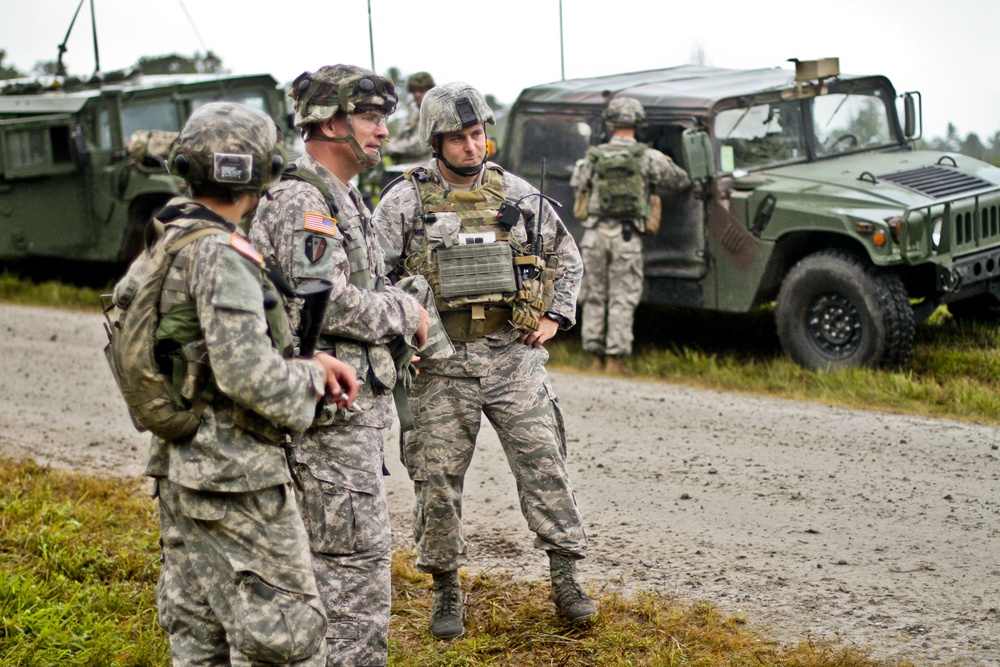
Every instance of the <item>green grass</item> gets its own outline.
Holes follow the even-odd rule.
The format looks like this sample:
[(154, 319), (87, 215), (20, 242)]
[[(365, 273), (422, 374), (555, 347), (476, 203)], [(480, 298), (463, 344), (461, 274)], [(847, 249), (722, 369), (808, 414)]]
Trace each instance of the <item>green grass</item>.
[(16, 304), (99, 311), (100, 294), (110, 292), (110, 288), (104, 289), (77, 286), (53, 280), (36, 282), (22, 278), (8, 271), (3, 271), (0, 275), (0, 301)]
[[(138, 483), (71, 474), (28, 463), (0, 459), (0, 663), (6, 667), (137, 667), (170, 665), (167, 638), (156, 622), (154, 591), (159, 569), (155, 505)], [(708, 604), (651, 592), (628, 597), (607, 593), (599, 597), (600, 616), (589, 628), (570, 629), (556, 621), (547, 584), (516, 582), (505, 576), (467, 578), (467, 634), (461, 639), (446, 643), (435, 640), (426, 632), (431, 598), (429, 576), (415, 572), (413, 553), (395, 553), (393, 561), (393, 612), (390, 635), (390, 665), (401, 667), (548, 666), (703, 666), (874, 667), (880, 664), (859, 651), (811, 643), (783, 646), (751, 632), (742, 618), (722, 615)]]

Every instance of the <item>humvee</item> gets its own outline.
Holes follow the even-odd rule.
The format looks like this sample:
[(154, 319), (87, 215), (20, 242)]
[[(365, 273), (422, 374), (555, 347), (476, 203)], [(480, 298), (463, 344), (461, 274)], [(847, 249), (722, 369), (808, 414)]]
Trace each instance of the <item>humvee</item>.
[[(645, 238), (644, 302), (741, 313), (772, 302), (781, 345), (790, 357), (807, 368), (900, 367), (910, 358), (915, 326), (944, 303), (956, 317), (991, 317), (1000, 312), (1000, 169), (963, 155), (915, 149), (922, 132), (922, 102), (919, 92), (898, 94), (886, 76), (840, 74), (838, 58), (796, 62), (792, 68), (737, 70), (693, 65), (549, 83), (524, 89), (512, 106), (498, 161), (539, 186), (543, 157), (546, 161), (545, 192), (563, 202), (573, 202), (569, 181), (574, 165), (590, 145), (604, 141), (601, 114), (611, 97), (637, 97), (649, 116), (638, 138), (671, 156), (696, 182), (690, 192), (664, 197), (663, 218), (656, 238)], [(571, 231), (579, 238), (580, 224), (566, 205), (561, 211)]]
[(287, 126), (286, 108), (276, 81), (269, 75), (242, 76), (197, 74), (144, 75), (131, 71), (109, 72), (88, 82), (60, 77), (49, 83), (14, 81), (0, 87), (0, 261), (79, 260), (119, 267), (131, 260), (141, 248), (143, 230), (152, 213), (180, 191), (181, 181), (165, 171), (166, 148), (191, 113), (202, 104), (222, 100), (244, 103), (269, 113), (284, 130)]

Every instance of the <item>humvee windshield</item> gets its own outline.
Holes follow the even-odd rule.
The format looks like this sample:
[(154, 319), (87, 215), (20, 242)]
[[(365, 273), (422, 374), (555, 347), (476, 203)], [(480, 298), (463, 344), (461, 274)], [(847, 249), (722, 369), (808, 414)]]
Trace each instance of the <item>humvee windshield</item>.
[[(142, 130), (180, 131), (183, 121), (176, 101), (171, 100), (128, 102), (124, 105), (122, 116), (123, 135), (127, 138), (137, 131)], [(221, 95), (216, 93), (204, 95), (190, 99), (192, 112), (207, 103), (224, 100), (241, 103), (269, 114), (269, 110), (264, 94), (258, 91), (242, 91)]]
[(894, 145), (896, 141), (886, 94), (881, 88), (867, 91), (839, 92), (807, 98), (756, 103), (724, 109), (717, 114), (714, 123), (714, 134), (719, 156), (721, 171), (725, 172), (806, 160), (811, 157), (827, 157), (861, 149)]

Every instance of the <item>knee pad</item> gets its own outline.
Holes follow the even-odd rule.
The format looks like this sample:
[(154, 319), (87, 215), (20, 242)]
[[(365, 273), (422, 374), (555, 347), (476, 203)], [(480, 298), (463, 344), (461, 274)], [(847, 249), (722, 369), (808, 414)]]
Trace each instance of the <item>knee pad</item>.
[(266, 663), (288, 663), (306, 659), (319, 652), (325, 643), (327, 620), (318, 600), (312, 597), (275, 588), (264, 582), (254, 575), (248, 573), (237, 582), (236, 623), (235, 646), (251, 660)]

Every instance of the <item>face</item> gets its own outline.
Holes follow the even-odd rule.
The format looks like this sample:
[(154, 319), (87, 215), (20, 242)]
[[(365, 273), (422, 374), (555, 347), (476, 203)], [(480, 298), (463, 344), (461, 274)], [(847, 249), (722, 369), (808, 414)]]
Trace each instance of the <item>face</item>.
[(445, 134), (441, 137), (440, 153), (448, 163), (457, 167), (476, 167), (483, 161), (486, 155), (486, 148), (487, 136), (483, 124), (480, 123), (465, 129)]
[(428, 91), (426, 90), (414, 90), (411, 94), (417, 107), (420, 108), (423, 99)]
[[(358, 111), (352, 115), (352, 125), (355, 138), (364, 153), (371, 158), (372, 163), (377, 163), (380, 158), (380, 149), (384, 140), (388, 137), (387, 116), (382, 110), (370, 109), (372, 110)], [(338, 113), (333, 120), (333, 129), (335, 136), (346, 136), (349, 132), (346, 116)]]

